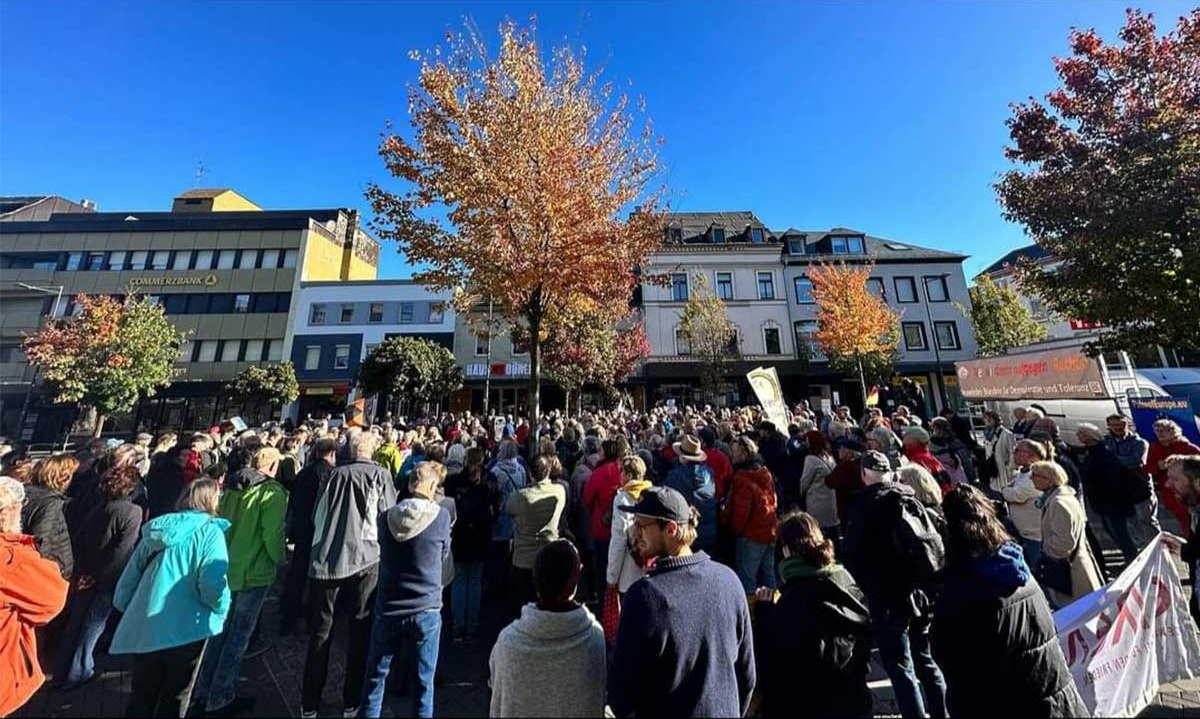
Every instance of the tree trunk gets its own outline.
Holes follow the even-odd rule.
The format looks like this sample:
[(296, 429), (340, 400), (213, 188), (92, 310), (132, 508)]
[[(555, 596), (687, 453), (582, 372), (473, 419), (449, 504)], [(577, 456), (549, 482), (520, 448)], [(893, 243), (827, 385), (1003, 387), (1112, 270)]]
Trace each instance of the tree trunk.
[(528, 391), (529, 397), (529, 414), (530, 430), (529, 437), (530, 457), (535, 456), (538, 438), (537, 431), (540, 424), (541, 343), (540, 338), (540, 326), (542, 319), (542, 311), (540, 307), (540, 290), (534, 294), (533, 306), (527, 316), (529, 322), (530, 344), (530, 378)]
[(861, 359), (858, 359), (857, 363), (859, 374), (860, 386), (864, 404), (863, 409), (863, 413), (866, 413), (868, 397), (867, 392), (867, 388), (865, 382), (865, 376)]

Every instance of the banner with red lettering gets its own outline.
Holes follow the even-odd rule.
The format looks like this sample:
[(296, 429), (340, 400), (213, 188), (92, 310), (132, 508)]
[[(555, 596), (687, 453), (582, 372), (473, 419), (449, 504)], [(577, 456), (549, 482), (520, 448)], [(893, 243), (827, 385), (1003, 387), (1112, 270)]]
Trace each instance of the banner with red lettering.
[(1154, 699), (1161, 685), (1197, 676), (1200, 671), (1200, 645), (1174, 560), (1161, 533), (1115, 581), (1056, 612), (1054, 616), (1060, 642), (1080, 693), (1094, 716), (1124, 717), (1137, 715)]
[(960, 393), (964, 398), (978, 400), (1092, 399), (1104, 398), (1106, 394), (1100, 366), (1096, 359), (1087, 357), (1078, 347), (1021, 354), (1007, 355), (960, 362), (956, 362)]

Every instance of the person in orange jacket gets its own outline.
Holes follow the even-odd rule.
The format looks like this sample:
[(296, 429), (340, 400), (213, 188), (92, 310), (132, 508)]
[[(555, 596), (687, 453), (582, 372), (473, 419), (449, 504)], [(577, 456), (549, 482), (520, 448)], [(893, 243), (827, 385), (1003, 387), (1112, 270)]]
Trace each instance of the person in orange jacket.
[(33, 536), (21, 534), (21, 510), (25, 497), (24, 486), (10, 477), (0, 477), (0, 716), (7, 716), (23, 705), (43, 683), (45, 678), (38, 661), (34, 628), (44, 625), (60, 613), (65, 604), (68, 586), (55, 562), (41, 557), (36, 548)]
[(776, 509), (778, 501), (773, 474), (764, 464), (756, 443), (746, 435), (735, 439), (731, 446), (734, 470), (728, 501), (724, 510), (726, 523), (735, 538), (735, 568), (747, 594), (754, 594), (759, 587), (776, 588), (775, 552), (778, 524)]

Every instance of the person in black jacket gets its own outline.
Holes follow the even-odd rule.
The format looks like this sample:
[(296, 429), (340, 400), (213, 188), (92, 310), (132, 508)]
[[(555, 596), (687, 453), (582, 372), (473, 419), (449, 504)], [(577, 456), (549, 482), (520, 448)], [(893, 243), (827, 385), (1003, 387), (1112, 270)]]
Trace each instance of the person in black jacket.
[(817, 521), (808, 513), (796, 511), (780, 520), (779, 531), (784, 559), (780, 564), (781, 594), (770, 588), (759, 588), (755, 608), (755, 643), (758, 683), (762, 690), (762, 717), (794, 717), (798, 712), (811, 717), (872, 717), (873, 700), (867, 684), (870, 654), (870, 618), (864, 595), (846, 569), (834, 561), (834, 544), (824, 536)]
[(90, 510), (74, 533), (75, 577), (67, 627), (57, 669), (54, 673), (55, 683), (62, 689), (70, 689), (86, 683), (95, 676), (94, 650), (113, 609), (113, 594), (116, 584), (137, 542), (143, 517), (142, 508), (133, 503), (131, 498), (140, 480), (140, 473), (136, 465), (124, 465), (108, 471), (102, 476), (98, 488), (104, 502)]
[(177, 445), (162, 453), (152, 464), (151, 470), (144, 481), (148, 498), (148, 518), (153, 519), (175, 511), (176, 505), (187, 483), (183, 471), (188, 459), (189, 447)]
[(484, 454), (481, 448), (473, 447), (468, 450), (463, 471), (448, 478), (445, 485), (445, 495), (455, 501), (457, 516), (452, 532), (452, 552), (455, 570), (451, 593), (452, 615), (452, 635), (455, 640), (471, 639), (478, 629), (483, 567), (490, 545), (492, 528), (496, 517), (490, 490), (484, 479), (483, 470)]
[(337, 441), (331, 439), (321, 439), (315, 443), (310, 461), (296, 475), (288, 499), (286, 526), (287, 540), (295, 545), (288, 567), (280, 600), (281, 610), (281, 635), (289, 635), (296, 630), (302, 613), (313, 536), (315, 531), (313, 513), (321, 489), (326, 483), (336, 464)]
[(958, 485), (944, 499), (947, 558), (942, 594), (935, 608), (932, 638), (934, 653), (944, 673), (947, 687), (947, 709), (952, 717), (1085, 717), (1089, 714), (1075, 684), (1060, 645), (1050, 607), (1023, 558), (1020, 546), (1007, 534), (987, 496), (972, 486)]
[(1103, 443), (1103, 434), (1097, 426), (1084, 423), (1077, 428), (1076, 436), (1084, 447), (1082, 461), (1079, 468), (1084, 495), (1090, 508), (1098, 515), (1105, 530), (1120, 549), (1126, 562), (1131, 562), (1139, 551), (1130, 531), (1131, 520), (1135, 513), (1134, 502), (1126, 480), (1126, 473), (1120, 461)]
[(73, 572), (74, 560), (66, 513), (68, 501), (65, 494), (78, 466), (78, 460), (67, 454), (58, 454), (41, 461), (34, 470), (33, 481), (26, 489), (26, 500), (21, 512), (22, 532), (34, 536), (38, 551), (42, 556), (57, 563), (64, 578), (69, 580)]

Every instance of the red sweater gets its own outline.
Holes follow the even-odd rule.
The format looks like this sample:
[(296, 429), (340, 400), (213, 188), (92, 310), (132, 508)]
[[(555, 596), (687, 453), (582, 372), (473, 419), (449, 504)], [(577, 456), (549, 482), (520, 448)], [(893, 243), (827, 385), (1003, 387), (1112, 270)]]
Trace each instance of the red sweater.
[(1171, 455), (1200, 455), (1200, 448), (1186, 439), (1181, 439), (1168, 445), (1164, 445), (1157, 441), (1150, 444), (1147, 456), (1146, 468), (1152, 473), (1156, 487), (1165, 488), (1167, 470), (1160, 468), (1160, 463)]
[(704, 449), (706, 459), (705, 464), (712, 470), (718, 499), (725, 497), (728, 485), (733, 475), (732, 463), (722, 450), (715, 448)]
[(729, 527), (733, 534), (759, 544), (768, 544), (775, 541), (777, 536), (776, 497), (773, 477), (770, 470), (760, 464), (737, 470), (733, 478), (726, 513)]
[(605, 512), (611, 510), (615, 497), (622, 483), (622, 479), (618, 462), (608, 461), (596, 468), (583, 488), (583, 503), (590, 513), (592, 536), (595, 540), (602, 541), (611, 539), (611, 526), (607, 526), (602, 522)]

